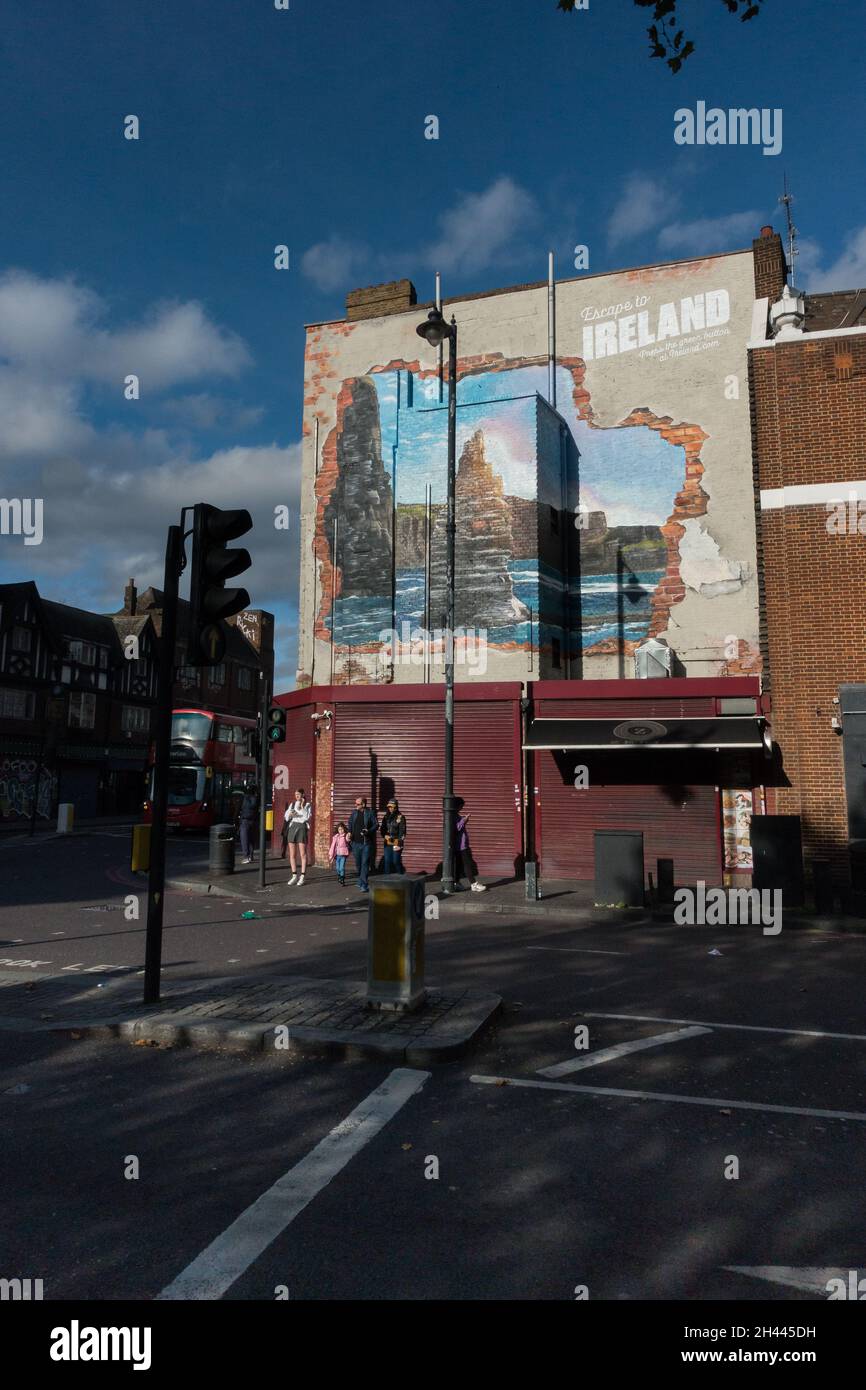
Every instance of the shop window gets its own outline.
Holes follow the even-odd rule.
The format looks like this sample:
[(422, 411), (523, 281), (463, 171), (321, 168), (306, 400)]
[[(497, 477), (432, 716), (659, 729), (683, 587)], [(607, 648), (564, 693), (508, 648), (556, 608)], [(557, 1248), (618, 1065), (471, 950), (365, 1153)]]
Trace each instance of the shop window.
[(0, 718), (14, 720), (32, 720), (35, 716), (35, 698), (34, 693), (29, 691), (5, 688), (0, 688)]
[(70, 693), (69, 704), (68, 726), (72, 729), (92, 730), (95, 725), (95, 713), (96, 701), (94, 693), (74, 691)]

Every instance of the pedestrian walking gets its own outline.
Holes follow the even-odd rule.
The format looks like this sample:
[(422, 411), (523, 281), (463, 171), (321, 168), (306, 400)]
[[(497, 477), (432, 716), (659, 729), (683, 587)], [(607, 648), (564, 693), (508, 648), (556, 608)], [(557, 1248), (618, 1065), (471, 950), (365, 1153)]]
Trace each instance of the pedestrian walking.
[(478, 892), (486, 891), (486, 886), (478, 880), (478, 867), (471, 850), (467, 825), (468, 825), (469, 813), (465, 811), (465, 801), (459, 797), (456, 825), (455, 886), (461, 888), (461, 880), (464, 876), (469, 878), (471, 891)]
[(339, 883), (345, 887), (345, 871), (347, 859), (350, 852), (350, 843), (348, 833), (348, 828), (345, 822), (341, 821), (337, 825), (329, 849), (329, 864), (335, 864)]
[(369, 868), (374, 851), (378, 825), (376, 816), (368, 806), (366, 797), (358, 797), (355, 801), (355, 807), (348, 820), (348, 831), (361, 891), (369, 891), (368, 878)]
[(402, 851), (406, 836), (407, 824), (405, 816), (401, 813), (396, 799), (390, 799), (380, 827), (384, 842), (383, 873), (406, 873), (402, 861)]
[[(297, 883), (298, 887), (303, 886), (307, 863), (307, 845), (309, 824), (312, 812), (312, 808), (303, 789), (297, 788), (294, 794), (294, 800), (287, 809), (288, 820), (284, 817), (287, 844), (292, 875), (287, 882), (289, 886)], [(296, 860), (296, 853), (300, 859), (300, 874)]]
[(239, 819), (239, 832), (244, 864), (251, 864), (253, 857), (253, 834), (255, 825), (259, 817), (259, 800), (258, 789), (256, 783), (252, 783), (247, 786), (240, 808)]

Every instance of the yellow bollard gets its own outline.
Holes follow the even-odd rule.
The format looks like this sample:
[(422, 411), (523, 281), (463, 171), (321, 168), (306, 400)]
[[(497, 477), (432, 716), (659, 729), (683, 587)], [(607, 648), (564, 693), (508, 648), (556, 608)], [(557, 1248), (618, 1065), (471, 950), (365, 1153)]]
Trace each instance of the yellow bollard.
[(138, 824), (133, 827), (132, 838), (131, 869), (135, 872), (145, 872), (149, 870), (150, 866), (151, 824)]
[(268, 833), (273, 832), (273, 809), (267, 809), (265, 817), (265, 828)]
[(390, 1010), (411, 1010), (422, 1004), (427, 996), (424, 981), (424, 922), (425, 878), (393, 874), (375, 876), (371, 879), (368, 918), (367, 1007)]

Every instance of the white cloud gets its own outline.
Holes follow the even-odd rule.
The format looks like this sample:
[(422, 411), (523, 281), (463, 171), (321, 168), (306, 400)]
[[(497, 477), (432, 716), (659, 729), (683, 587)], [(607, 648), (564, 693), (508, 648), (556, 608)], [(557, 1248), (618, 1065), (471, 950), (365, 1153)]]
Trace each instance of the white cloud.
[(748, 245), (758, 233), (763, 218), (760, 212), (751, 210), (717, 217), (697, 219), (689, 222), (674, 222), (662, 228), (658, 235), (658, 246), (664, 252), (683, 252), (691, 256), (701, 255)]
[(245, 406), (238, 402), (206, 393), (200, 393), (167, 399), (159, 404), (163, 415), (180, 425), (195, 429), (210, 430), (220, 428), (231, 430), (240, 430), (260, 423), (265, 413), (263, 407)]
[(662, 180), (652, 178), (636, 172), (625, 179), (620, 195), (609, 218), (607, 232), (611, 247), (645, 234), (675, 212), (679, 202), (678, 196), (668, 189)]
[(795, 280), (802, 283), (810, 292), (854, 289), (866, 286), (866, 225), (848, 234), (843, 249), (834, 262), (824, 269), (820, 267), (821, 249), (816, 243), (804, 240), (799, 243), (800, 254), (796, 262)]
[(233, 376), (251, 363), (250, 355), (243, 341), (236, 335), (215, 325), (198, 302), (154, 304), (141, 323), (115, 328), (101, 326), (108, 313), (105, 303), (94, 293), (70, 280), (47, 280), (25, 271), (11, 270), (0, 276), (0, 358), (24, 371), (38, 369), (74, 380), (118, 383), (118, 389), (129, 372), (140, 376), (143, 389), (162, 389), (181, 382), (209, 376)]
[(454, 207), (439, 216), (440, 233), (438, 239), (421, 252), (421, 258), (431, 268), (443, 271), (478, 271), (515, 258), (521, 251), (520, 241), (538, 221), (538, 207), (533, 196), (507, 176), (500, 176), (482, 193), (465, 195)]
[(326, 240), (313, 245), (302, 255), (301, 266), (303, 274), (324, 292), (331, 292), (351, 287), (351, 282), (359, 276), (363, 276), (363, 267), (375, 260), (369, 248), (362, 243), (350, 241), (335, 234)]

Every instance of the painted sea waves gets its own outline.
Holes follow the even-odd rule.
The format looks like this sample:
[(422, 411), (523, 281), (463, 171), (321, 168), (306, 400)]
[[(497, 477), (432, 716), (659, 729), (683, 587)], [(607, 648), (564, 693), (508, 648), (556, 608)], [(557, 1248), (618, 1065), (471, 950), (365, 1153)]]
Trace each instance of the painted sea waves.
[[(585, 576), (573, 598), (573, 605), (580, 608), (583, 649), (616, 637), (626, 641), (642, 640), (650, 624), (652, 593), (665, 572), (661, 569), (628, 573), (624, 578), (610, 572)], [(396, 576), (396, 615), (392, 615), (390, 602), (380, 597), (353, 595), (337, 598), (335, 623), (328, 617), (328, 627), (334, 626), (335, 641), (342, 646), (363, 645), (371, 640), (371, 634), (392, 627), (392, 617), (419, 627), (424, 625), (424, 570), (420, 568), (399, 571)], [(511, 561), (508, 566), (516, 597), (532, 612), (532, 623), (538, 623), (539, 590), (557, 585), (551, 574), (540, 573), (536, 559)], [(487, 628), (489, 640), (497, 644), (530, 642), (530, 625), (528, 621)], [(430, 612), (430, 627), (444, 626), (443, 615)], [(546, 620), (542, 606), (541, 623)]]

